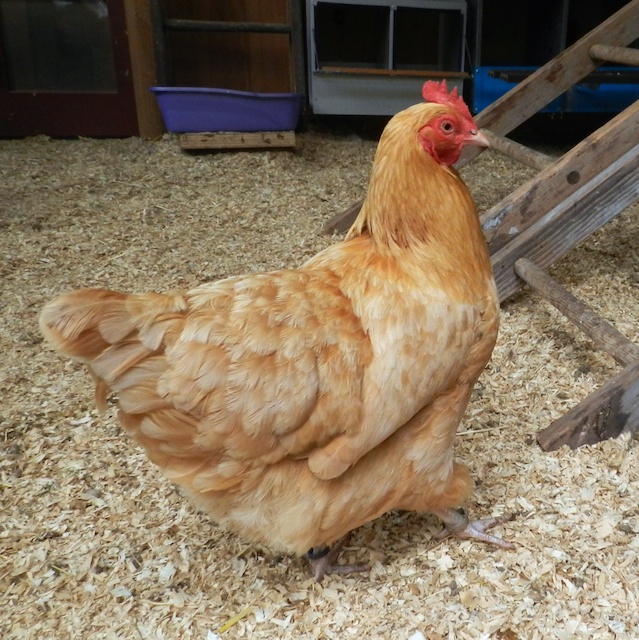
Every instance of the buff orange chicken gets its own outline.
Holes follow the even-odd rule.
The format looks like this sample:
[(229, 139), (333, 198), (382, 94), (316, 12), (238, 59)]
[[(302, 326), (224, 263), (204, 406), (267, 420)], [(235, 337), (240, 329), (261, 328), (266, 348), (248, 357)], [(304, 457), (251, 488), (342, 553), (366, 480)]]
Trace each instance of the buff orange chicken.
[(41, 330), (58, 352), (86, 363), (96, 383), (96, 402), (101, 408), (111, 393), (117, 398), (119, 422), (164, 474), (216, 522), (245, 538), (285, 553), (307, 554), (315, 577), (361, 570), (363, 566), (337, 563), (342, 539), (352, 530), (392, 509), (432, 512), (446, 524), (439, 537), (477, 538), (509, 549), (511, 545), (487, 532), (506, 518), (470, 521), (460, 507), (473, 487), (467, 468), (453, 461), (453, 442), (474, 386), (491, 355), (498, 331), (499, 307), (488, 254), (473, 200), (453, 166), (465, 145), (488, 145), (460, 96), (443, 83), (427, 82), (422, 92), (426, 101), (400, 112), (391, 119), (380, 137), (365, 201), (346, 238), (316, 255), (299, 268), (236, 276), (181, 292), (129, 294), (100, 289), (72, 291), (47, 304), (40, 317)]

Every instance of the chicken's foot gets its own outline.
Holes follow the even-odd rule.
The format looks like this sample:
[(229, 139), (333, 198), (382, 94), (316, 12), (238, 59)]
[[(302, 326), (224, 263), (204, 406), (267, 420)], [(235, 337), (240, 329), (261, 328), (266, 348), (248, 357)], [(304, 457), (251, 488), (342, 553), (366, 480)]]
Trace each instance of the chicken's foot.
[(464, 510), (446, 509), (432, 510), (432, 513), (441, 519), (445, 525), (444, 529), (434, 536), (440, 540), (453, 536), (464, 539), (475, 539), (506, 549), (515, 549), (514, 545), (494, 535), (487, 533), (488, 530), (500, 524), (512, 520), (514, 516), (510, 515), (470, 521)]
[(332, 547), (324, 546), (314, 547), (309, 550), (306, 555), (308, 559), (315, 578), (317, 582), (321, 582), (324, 576), (328, 574), (335, 574), (346, 575), (357, 572), (361, 572), (369, 570), (369, 566), (365, 564), (357, 564), (341, 565), (337, 564), (337, 560), (342, 549), (349, 536), (347, 535), (338, 540)]

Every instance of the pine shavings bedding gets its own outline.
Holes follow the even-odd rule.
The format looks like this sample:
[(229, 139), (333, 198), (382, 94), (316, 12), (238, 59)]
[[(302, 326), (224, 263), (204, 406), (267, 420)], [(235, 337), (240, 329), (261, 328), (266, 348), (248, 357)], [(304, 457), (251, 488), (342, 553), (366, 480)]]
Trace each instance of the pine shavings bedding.
[[(494, 550), (479, 543), (432, 539), (442, 525), (431, 515), (393, 512), (353, 532), (345, 560), (371, 563), (371, 573), (312, 582), (304, 562), (250, 545), (222, 530), (192, 508), (118, 428), (112, 408), (102, 417), (94, 410), (90, 380), (81, 367), (58, 357), (41, 342), (36, 317), (43, 303), (65, 289), (94, 286), (136, 291), (180, 288), (238, 273), (295, 266), (337, 239), (320, 235), (323, 223), (364, 195), (376, 142), (323, 126), (299, 135), (299, 151), (184, 154), (173, 140), (50, 140), (44, 137), (0, 142), (0, 271), (2, 291), (0, 386), (3, 396), (0, 419), (0, 637), (10, 639), (148, 639), (211, 640), (241, 638), (345, 639), (350, 638), (439, 639), (631, 639), (639, 637), (639, 446), (628, 436), (575, 451), (541, 452), (534, 435), (607, 380), (619, 367), (550, 306), (526, 290), (503, 305), (502, 328), (494, 356), (477, 386), (457, 443), (457, 458), (469, 465), (478, 487), (467, 508), (476, 517), (516, 512), (516, 519), (500, 528), (500, 535), (517, 543), (515, 551)], [(633, 206), (552, 268), (553, 275), (634, 341), (639, 342), (639, 206)], [(481, 210), (494, 204), (534, 173), (489, 150), (462, 171)]]

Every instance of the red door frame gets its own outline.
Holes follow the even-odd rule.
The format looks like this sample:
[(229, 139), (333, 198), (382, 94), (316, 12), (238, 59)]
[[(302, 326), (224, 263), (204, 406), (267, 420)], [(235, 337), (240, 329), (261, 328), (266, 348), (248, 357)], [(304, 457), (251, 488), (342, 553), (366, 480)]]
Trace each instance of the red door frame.
[(124, 4), (124, 0), (107, 0), (117, 84), (117, 93), (51, 92), (12, 91), (9, 84), (5, 58), (0, 37), (0, 137), (21, 137), (41, 134), (62, 137), (86, 136), (91, 137), (121, 137), (139, 135)]

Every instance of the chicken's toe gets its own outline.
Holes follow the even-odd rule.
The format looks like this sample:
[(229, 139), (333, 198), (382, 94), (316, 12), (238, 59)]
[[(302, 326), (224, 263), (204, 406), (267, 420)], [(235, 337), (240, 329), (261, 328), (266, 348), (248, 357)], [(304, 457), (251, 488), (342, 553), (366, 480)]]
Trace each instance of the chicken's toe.
[(346, 575), (357, 572), (361, 572), (369, 570), (369, 566), (365, 564), (349, 564), (341, 565), (337, 564), (337, 560), (342, 549), (349, 536), (344, 536), (331, 547), (324, 546), (311, 548), (306, 554), (315, 578), (317, 582), (321, 582), (325, 575), (330, 574), (335, 574)]
[(514, 515), (511, 514), (503, 516), (470, 521), (463, 510), (446, 509), (432, 511), (445, 523), (445, 528), (434, 537), (440, 540), (453, 536), (464, 539), (475, 539), (506, 549), (514, 549), (515, 545), (491, 534), (487, 533), (488, 530), (498, 525), (513, 519)]

